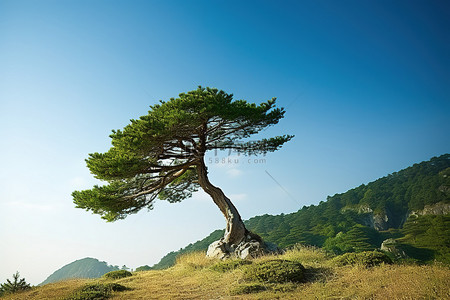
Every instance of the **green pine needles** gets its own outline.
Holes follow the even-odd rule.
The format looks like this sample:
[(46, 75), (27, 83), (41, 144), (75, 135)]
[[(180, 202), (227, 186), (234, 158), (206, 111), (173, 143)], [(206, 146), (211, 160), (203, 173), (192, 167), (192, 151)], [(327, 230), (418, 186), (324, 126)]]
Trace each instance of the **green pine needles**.
[(26, 283), (25, 278), (20, 278), (20, 276), (19, 272), (17, 272), (13, 275), (13, 279), (12, 281), (8, 279), (7, 278), (7, 282), (0, 284), (0, 296), (8, 294), (11, 294), (24, 291), (31, 289), (31, 288), (30, 284)]
[(247, 154), (258, 154), (277, 150), (286, 142), (294, 137), (290, 134), (249, 142), (247, 138), (276, 123), (284, 116), (284, 109), (275, 107), (276, 99), (274, 98), (258, 105), (242, 100), (233, 100), (233, 95), (211, 88), (200, 88), (183, 94), (176, 98), (153, 105), (147, 115), (134, 120), (122, 130), (113, 131), (111, 135), (112, 147), (106, 153), (91, 153), (86, 161), (89, 169), (98, 178), (106, 182), (104, 186), (94, 186), (91, 190), (73, 191), (72, 196), (77, 208), (82, 208), (100, 215), (108, 221), (115, 221), (137, 212), (143, 208), (151, 209), (153, 202), (157, 198), (171, 202), (178, 202), (191, 196), (200, 186), (198, 179), (199, 169), (205, 167), (204, 156), (206, 151), (217, 149), (228, 149)]

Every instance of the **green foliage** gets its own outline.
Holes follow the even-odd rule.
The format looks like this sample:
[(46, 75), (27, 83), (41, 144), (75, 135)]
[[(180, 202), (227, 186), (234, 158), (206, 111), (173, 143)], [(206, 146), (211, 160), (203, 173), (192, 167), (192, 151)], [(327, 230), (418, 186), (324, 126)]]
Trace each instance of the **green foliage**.
[(375, 248), (374, 245), (377, 244), (377, 237), (378, 233), (374, 229), (358, 224), (356, 224), (350, 228), (347, 232), (340, 232), (334, 237), (330, 237), (324, 242), (323, 247), (324, 249), (335, 253), (340, 254), (348, 252), (358, 252), (372, 250)]
[(136, 268), (135, 271), (137, 272), (144, 271), (148, 271), (153, 269), (149, 266), (147, 265), (144, 266), (141, 266)]
[(169, 202), (178, 202), (191, 196), (199, 187), (197, 169), (204, 164), (203, 160), (206, 150), (227, 149), (248, 154), (266, 153), (277, 150), (294, 136), (286, 135), (249, 142), (247, 138), (270, 126), (277, 124), (284, 116), (284, 109), (275, 107), (275, 98), (257, 105), (243, 100), (233, 100), (233, 95), (214, 89), (200, 87), (196, 90), (180, 94), (178, 98), (173, 98), (150, 107), (148, 114), (134, 120), (122, 130), (115, 130), (110, 136), (112, 140), (112, 146), (106, 153), (91, 153), (86, 161), (88, 167), (95, 177), (106, 182), (103, 186), (94, 186), (91, 190), (73, 191), (72, 196), (77, 208), (82, 208), (100, 215), (108, 221), (115, 221), (137, 212), (143, 208), (152, 209), (154, 200), (158, 197)]
[(6, 282), (0, 285), (0, 296), (7, 294), (11, 294), (24, 291), (31, 289), (31, 288), (30, 284), (26, 283), (25, 278), (20, 279), (20, 275), (17, 271), (13, 276), (13, 281), (10, 281), (8, 278)]
[(75, 292), (65, 300), (99, 300), (106, 299), (112, 296), (112, 292), (119, 292), (124, 291), (129, 289), (121, 284), (115, 283), (93, 283), (84, 286)]
[(230, 292), (231, 295), (238, 295), (247, 294), (256, 293), (267, 290), (268, 289), (264, 286), (256, 283), (248, 283), (244, 284), (241, 284), (233, 288)]
[(132, 276), (132, 273), (126, 270), (118, 270), (116, 271), (112, 271), (107, 273), (103, 275), (104, 278), (113, 279), (118, 279), (127, 277)]
[(226, 260), (219, 262), (209, 267), (213, 270), (220, 272), (225, 272), (233, 270), (238, 268), (244, 265), (248, 265), (253, 263), (252, 262), (248, 260), (236, 259), (232, 260)]
[(399, 239), (399, 241), (402, 245), (402, 250), (410, 257), (422, 261), (438, 260), (450, 264), (450, 215), (426, 215), (424, 216), (410, 216), (401, 231), (405, 236)]
[(106, 263), (93, 258), (85, 258), (73, 262), (59, 269), (53, 273), (43, 282), (39, 285), (42, 285), (67, 279), (72, 278), (98, 278), (105, 274), (105, 273), (120, 269), (116, 266), (111, 266)]
[(274, 283), (296, 282), (300, 282), (304, 280), (304, 267), (300, 263), (291, 261), (285, 260), (274, 259), (252, 264), (248, 266), (244, 269), (244, 279), (252, 281), (256, 281)]
[(341, 266), (348, 265), (361, 265), (367, 267), (371, 267), (376, 266), (382, 264), (392, 264), (391, 258), (386, 254), (382, 252), (376, 251), (366, 251), (358, 253), (346, 253), (337, 257), (332, 260), (337, 265)]

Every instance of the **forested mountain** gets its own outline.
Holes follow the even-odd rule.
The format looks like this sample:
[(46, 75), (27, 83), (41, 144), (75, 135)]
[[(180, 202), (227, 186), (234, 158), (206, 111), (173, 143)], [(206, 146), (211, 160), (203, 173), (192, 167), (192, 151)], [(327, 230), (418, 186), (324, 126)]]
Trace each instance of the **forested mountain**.
[(52, 274), (43, 282), (39, 285), (42, 285), (66, 279), (73, 278), (96, 278), (100, 277), (106, 273), (112, 271), (120, 269), (118, 266), (111, 266), (106, 263), (93, 258), (85, 258), (73, 262), (69, 264), (64, 266), (56, 271)]
[[(417, 164), (346, 192), (329, 197), (318, 205), (305, 206), (297, 212), (289, 214), (256, 216), (245, 222), (247, 228), (258, 234), (265, 240), (276, 244), (283, 249), (300, 243), (317, 246), (337, 254), (377, 249), (388, 239), (395, 244), (402, 257), (424, 261), (439, 260), (450, 264), (450, 153), (439, 157), (435, 157), (428, 161)], [(208, 244), (224, 235), (219, 229), (206, 238), (177, 251), (169, 253), (157, 264), (152, 267), (158, 269), (169, 267), (173, 264), (177, 255), (198, 250), (207, 250)]]

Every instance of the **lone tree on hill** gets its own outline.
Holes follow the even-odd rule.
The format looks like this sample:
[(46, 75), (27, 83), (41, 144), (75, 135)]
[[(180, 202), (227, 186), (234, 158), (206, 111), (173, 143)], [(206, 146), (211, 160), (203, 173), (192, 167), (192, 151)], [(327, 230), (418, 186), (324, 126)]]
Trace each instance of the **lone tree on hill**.
[(82, 208), (100, 215), (109, 222), (121, 219), (144, 208), (151, 209), (156, 198), (174, 203), (190, 197), (200, 187), (209, 194), (226, 219), (226, 230), (223, 238), (209, 246), (208, 255), (222, 258), (232, 256), (248, 256), (265, 250), (264, 245), (259, 237), (247, 230), (236, 208), (220, 189), (209, 182), (207, 169), (204, 159), (205, 151), (217, 149), (227, 149), (247, 154), (257, 154), (275, 151), (294, 136), (288, 135), (278, 136), (271, 138), (245, 142), (245, 139), (269, 126), (276, 124), (285, 114), (284, 108), (275, 108), (275, 98), (258, 105), (242, 100), (233, 100), (233, 95), (216, 89), (200, 87), (196, 90), (180, 94), (178, 99), (173, 98), (150, 107), (148, 114), (133, 121), (122, 130), (112, 131), (112, 146), (107, 152), (90, 154), (86, 164), (96, 178), (108, 182), (103, 186), (94, 186), (91, 190), (73, 191), (72, 196), (77, 208)]

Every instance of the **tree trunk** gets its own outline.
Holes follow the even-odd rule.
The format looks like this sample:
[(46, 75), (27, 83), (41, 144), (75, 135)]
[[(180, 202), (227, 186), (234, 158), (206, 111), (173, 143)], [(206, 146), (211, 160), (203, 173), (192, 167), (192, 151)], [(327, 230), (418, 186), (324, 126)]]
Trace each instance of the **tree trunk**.
[(208, 179), (206, 166), (202, 158), (197, 167), (198, 177), (199, 184), (205, 192), (211, 196), (214, 202), (219, 208), (226, 220), (226, 228), (224, 237), (221, 241), (224, 245), (227, 251), (231, 251), (245, 239), (248, 232), (236, 208), (230, 200), (225, 195), (221, 189), (213, 185)]
[(223, 238), (209, 245), (207, 252), (208, 257), (221, 259), (232, 258), (239, 258), (244, 259), (257, 257), (269, 253), (280, 253), (278, 247), (273, 244), (263, 242), (260, 236), (247, 230), (237, 210), (230, 200), (225, 195), (221, 189), (211, 184), (208, 178), (206, 166), (202, 157), (197, 166), (198, 178), (198, 182), (205, 192), (211, 196), (214, 202), (219, 208), (225, 217), (226, 221), (226, 230)]

